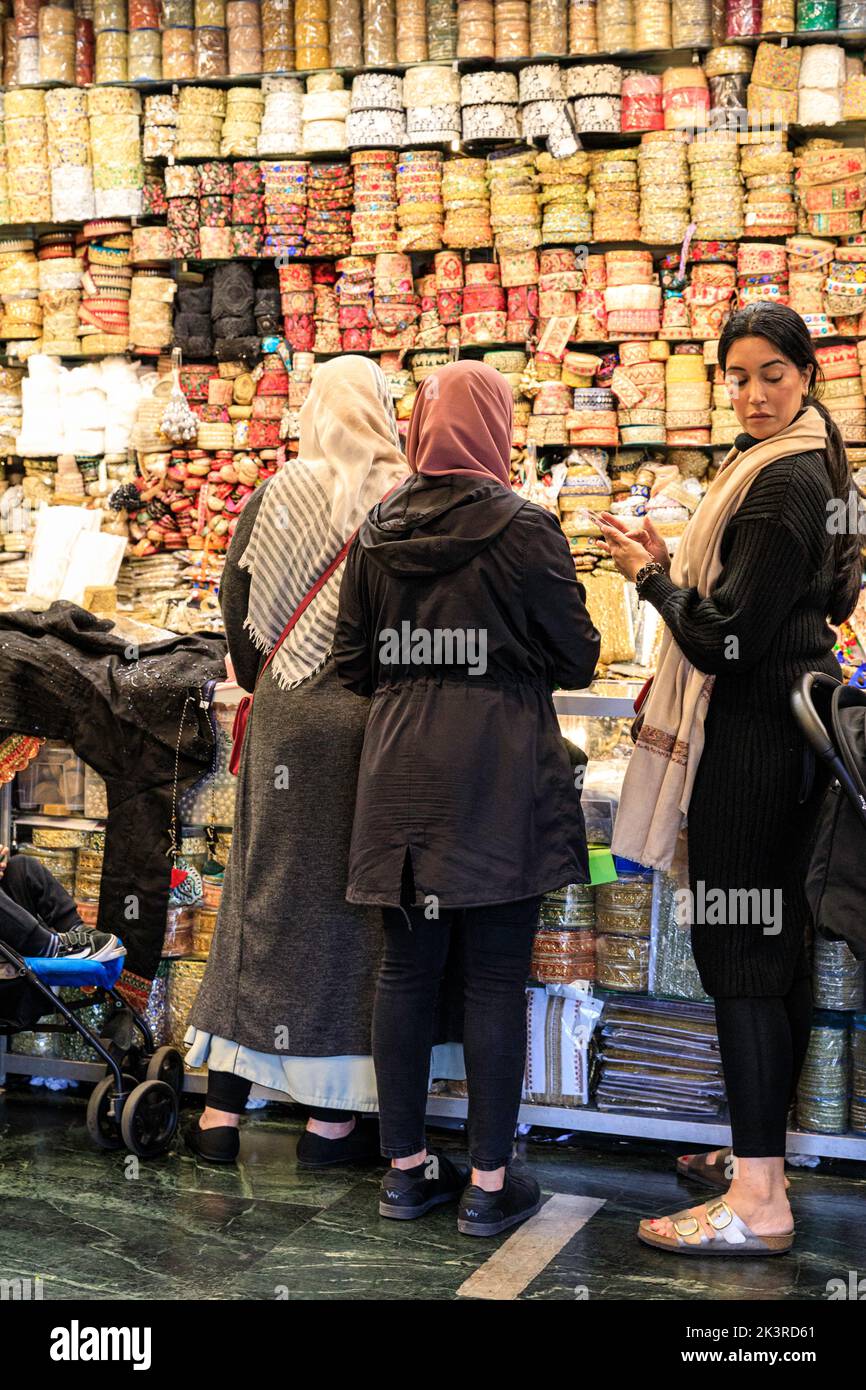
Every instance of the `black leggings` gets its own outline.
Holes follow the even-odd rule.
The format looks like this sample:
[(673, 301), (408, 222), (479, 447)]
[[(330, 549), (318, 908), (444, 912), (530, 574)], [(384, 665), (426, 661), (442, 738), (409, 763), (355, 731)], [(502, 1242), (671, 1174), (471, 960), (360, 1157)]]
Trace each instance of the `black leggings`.
[(427, 920), (424, 908), (383, 908), (385, 943), (374, 1008), (373, 1051), (379, 1097), (382, 1152), (388, 1158), (409, 1157), (425, 1148), (425, 1117), (437, 995), (448, 957), (452, 929), (458, 925), (463, 931), (465, 1020), (463, 1043), (469, 1094), (468, 1141), (472, 1166), (489, 1172), (503, 1166), (511, 1156), (525, 1068), (526, 1038), (526, 984), (541, 898), (535, 897), (512, 903), (458, 910), (441, 910), (439, 920)]
[(70, 931), (82, 924), (75, 901), (39, 860), (31, 856), (20, 854), (11, 858), (0, 880), (0, 938), (22, 956), (43, 956), (52, 954), (57, 945), (57, 933)]
[[(245, 1108), (253, 1082), (239, 1075), (209, 1069), (206, 1103), (208, 1107), (234, 1114), (241, 1114)], [(338, 1123), (350, 1120), (354, 1117), (353, 1112), (340, 1110), (315, 1107), (307, 1107), (310, 1118), (324, 1122)]]
[(812, 1014), (812, 990), (810, 977), (801, 974), (785, 996), (750, 998), (715, 998), (715, 1008), (718, 1036), (730, 1111), (733, 1153), (737, 1158), (776, 1157), (785, 1155), (787, 1118), (809, 1042)]

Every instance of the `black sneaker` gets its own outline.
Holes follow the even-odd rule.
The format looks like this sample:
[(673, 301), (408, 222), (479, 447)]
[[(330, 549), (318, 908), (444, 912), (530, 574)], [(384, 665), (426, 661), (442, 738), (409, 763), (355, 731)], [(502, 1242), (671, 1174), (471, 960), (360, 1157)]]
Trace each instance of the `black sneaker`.
[(125, 954), (125, 948), (115, 935), (98, 931), (83, 924), (67, 932), (58, 934), (58, 942), (55, 958), (77, 958), (104, 961), (112, 960)]
[(380, 1216), (407, 1221), (419, 1217), (436, 1206), (457, 1200), (466, 1184), (469, 1174), (467, 1169), (455, 1164), (444, 1154), (428, 1151), (427, 1159), (412, 1169), (389, 1168), (381, 1180), (379, 1208)]
[(205, 1130), (201, 1129), (198, 1116), (184, 1131), (184, 1139), (187, 1146), (195, 1155), (211, 1163), (224, 1164), (236, 1163), (240, 1146), (240, 1140), (238, 1128), (234, 1126), (219, 1126)]
[(327, 1168), (342, 1165), (359, 1165), (382, 1163), (379, 1139), (378, 1123), (363, 1122), (356, 1117), (355, 1128), (343, 1138), (329, 1139), (305, 1129), (297, 1144), (297, 1162), (300, 1169), (309, 1170)]
[(541, 1193), (539, 1185), (532, 1176), (509, 1165), (506, 1169), (504, 1185), (499, 1191), (489, 1192), (476, 1185), (469, 1185), (462, 1194), (458, 1211), (458, 1231), (463, 1234), (486, 1237), (497, 1235), (521, 1223), (537, 1213), (541, 1205)]

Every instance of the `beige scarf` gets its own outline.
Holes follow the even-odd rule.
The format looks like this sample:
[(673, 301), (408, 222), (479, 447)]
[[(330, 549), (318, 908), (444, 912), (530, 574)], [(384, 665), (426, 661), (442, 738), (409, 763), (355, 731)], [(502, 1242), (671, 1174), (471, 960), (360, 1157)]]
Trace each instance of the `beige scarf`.
[[(651, 868), (672, 869), (682, 884), (687, 881), (686, 815), (704, 742), (704, 725), (715, 678), (699, 671), (681, 652), (668, 628), (664, 630), (656, 673), (643, 707), (643, 723), (625, 775), (612, 844), (613, 852)], [(701, 598), (711, 595), (721, 571), (721, 544), (725, 529), (761, 470), (777, 459), (826, 447), (825, 423), (819, 412), (811, 405), (780, 433), (741, 452), (731, 449), (681, 539), (671, 565), (671, 581), (679, 588), (695, 588)]]

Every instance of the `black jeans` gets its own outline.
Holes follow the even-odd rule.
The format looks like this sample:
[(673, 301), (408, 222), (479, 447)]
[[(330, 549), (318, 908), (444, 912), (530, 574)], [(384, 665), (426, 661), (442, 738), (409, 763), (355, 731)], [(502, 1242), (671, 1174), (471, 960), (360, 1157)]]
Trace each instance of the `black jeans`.
[[(209, 1069), (206, 1104), (210, 1107), (238, 1115), (243, 1112), (253, 1083), (246, 1078), (234, 1074)], [(353, 1112), (317, 1107), (307, 1107), (310, 1118), (329, 1123), (338, 1123), (347, 1121), (353, 1118)]]
[(20, 955), (41, 956), (53, 954), (56, 944), (56, 933), (70, 931), (81, 924), (76, 905), (73, 899), (38, 859), (23, 854), (11, 858), (0, 881), (0, 938)]
[(715, 998), (715, 1009), (719, 1044), (730, 1110), (733, 1154), (739, 1158), (785, 1156), (787, 1117), (808, 1046), (812, 1017), (812, 990), (810, 977), (800, 974), (785, 997)]
[(525, 1066), (526, 1042), (526, 987), (534, 935), (539, 921), (539, 896), (512, 903), (466, 909), (441, 910), (439, 920), (426, 920), (423, 908), (384, 908), (385, 947), (377, 985), (373, 1023), (373, 1053), (378, 1088), (383, 1155), (390, 1158), (407, 1157), (425, 1148), (425, 1116), (437, 994), (446, 964), (453, 929), (462, 930), (464, 955), (464, 1050), (469, 1094), (468, 1141), (472, 1166), (489, 1172), (505, 1164), (511, 1156)]

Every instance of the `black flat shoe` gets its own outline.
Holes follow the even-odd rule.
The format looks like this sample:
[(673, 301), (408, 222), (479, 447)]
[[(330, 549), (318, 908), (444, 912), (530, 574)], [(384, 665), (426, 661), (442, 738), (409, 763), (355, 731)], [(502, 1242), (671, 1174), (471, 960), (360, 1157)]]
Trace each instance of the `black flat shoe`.
[(362, 1122), (356, 1119), (355, 1127), (345, 1138), (329, 1139), (307, 1130), (301, 1136), (297, 1145), (297, 1157), (298, 1167), (305, 1170), (321, 1169), (339, 1166), (358, 1166), (384, 1163), (380, 1150), (378, 1122)]
[(401, 1220), (410, 1220), (421, 1216), (436, 1206), (457, 1200), (466, 1183), (469, 1174), (467, 1169), (455, 1164), (444, 1154), (428, 1151), (427, 1160), (412, 1169), (389, 1168), (381, 1179), (379, 1210), (381, 1216)]
[(188, 1148), (198, 1157), (212, 1163), (221, 1164), (231, 1164), (236, 1162), (240, 1146), (239, 1132), (236, 1127), (228, 1126), (202, 1130), (198, 1118), (185, 1128), (183, 1137)]
[(539, 1211), (541, 1204), (541, 1191), (535, 1179), (528, 1173), (513, 1169), (510, 1165), (506, 1169), (504, 1185), (499, 1191), (489, 1192), (476, 1185), (469, 1185), (462, 1194), (458, 1211), (458, 1231), (466, 1235), (486, 1237), (498, 1235), (528, 1219)]

